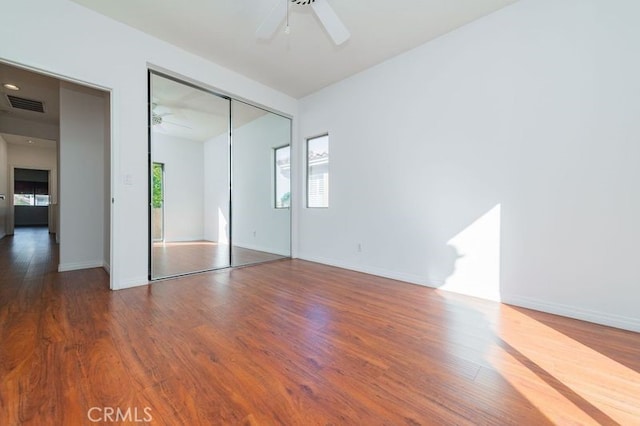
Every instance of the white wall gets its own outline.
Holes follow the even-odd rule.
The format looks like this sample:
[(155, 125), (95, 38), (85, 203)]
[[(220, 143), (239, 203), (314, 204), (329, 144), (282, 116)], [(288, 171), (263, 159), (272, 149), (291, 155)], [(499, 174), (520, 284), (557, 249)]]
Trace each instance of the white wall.
[(640, 25), (640, 2), (629, 0), (524, 0), (434, 41), (301, 100), (301, 138), (330, 132), (331, 207), (327, 210), (302, 210), (300, 220), (299, 248), (301, 257), (462, 292), (640, 331), (640, 270), (638, 266), (640, 154)]
[[(117, 289), (147, 283), (148, 264), (147, 75), (148, 64), (186, 77), (192, 80), (292, 115), (298, 113), (296, 100), (238, 74), (91, 11), (68, 0), (21, 0), (4, 5), (3, 15), (10, 17), (0, 28), (0, 39), (13, 41), (0, 44), (0, 59), (12, 61), (78, 80), (92, 83), (112, 90), (113, 192), (115, 199), (113, 210), (114, 256), (111, 267), (113, 288)], [(32, 30), (28, 37), (14, 37), (23, 31), (25, 24)]]
[(10, 164), (18, 168), (25, 168), (40, 169), (44, 170), (51, 169), (55, 170), (57, 166), (56, 154), (56, 148), (39, 147), (14, 144), (7, 144), (8, 160)]
[(58, 125), (54, 124), (38, 122), (37, 121), (18, 118), (2, 114), (4, 115), (0, 115), (0, 128), (4, 134), (21, 135), (28, 135), (28, 137), (52, 140), (58, 140), (59, 129)]
[(14, 168), (25, 168), (46, 170), (50, 170), (50, 195), (50, 202), (55, 204), (49, 208), (49, 232), (53, 233), (57, 232), (57, 228), (54, 215), (55, 205), (57, 202), (57, 148), (53, 147), (51, 148), (34, 146), (11, 144), (7, 144), (8, 172), (7, 191), (7, 234), (14, 234), (14, 215), (12, 198), (13, 196), (13, 183), (14, 179), (13, 172)]
[(215, 241), (222, 243), (228, 243), (229, 233), (229, 136), (225, 133), (209, 140), (204, 143), (204, 153), (203, 157), (204, 177), (204, 240)]
[(198, 241), (204, 238), (203, 212), (204, 208), (204, 166), (203, 162), (204, 150), (202, 142), (176, 137), (154, 132), (153, 137), (153, 162), (164, 163), (165, 178), (164, 209), (165, 221), (164, 237), (166, 242), (187, 241)]
[(63, 82), (60, 89), (60, 187), (59, 202), (60, 224), (60, 261), (58, 269), (62, 271), (104, 266), (104, 240), (106, 222), (105, 213), (105, 203), (109, 200), (105, 190), (104, 178), (105, 110), (107, 103), (104, 93)]
[(274, 209), (274, 166), (273, 149), (289, 144), (291, 137), (289, 120), (274, 114), (267, 114), (233, 130), (233, 171), (232, 234), (233, 244), (237, 246), (289, 256), (291, 252), (290, 223), (290, 209)]
[(9, 200), (8, 185), (8, 163), (7, 142), (0, 135), (0, 195), (4, 195), (4, 199), (0, 199), (0, 239), (7, 235), (6, 230), (7, 208)]

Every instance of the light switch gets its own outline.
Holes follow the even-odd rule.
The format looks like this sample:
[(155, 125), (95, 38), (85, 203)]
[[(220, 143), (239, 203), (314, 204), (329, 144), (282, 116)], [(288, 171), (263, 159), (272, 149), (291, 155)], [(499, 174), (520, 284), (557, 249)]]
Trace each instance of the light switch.
[(128, 185), (129, 186), (133, 185), (133, 175), (131, 174), (125, 174), (124, 179), (124, 185)]

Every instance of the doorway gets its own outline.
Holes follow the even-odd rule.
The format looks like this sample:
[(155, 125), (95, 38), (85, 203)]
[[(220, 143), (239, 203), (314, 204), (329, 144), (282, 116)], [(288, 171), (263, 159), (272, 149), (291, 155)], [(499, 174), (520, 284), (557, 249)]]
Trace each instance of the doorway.
[(15, 168), (13, 175), (13, 184), (14, 228), (33, 227), (45, 227), (49, 228), (50, 223), (49, 218), (49, 202), (50, 198), (49, 179), (50, 170)]
[(0, 75), (4, 82), (10, 82), (13, 89), (0, 88), (0, 108), (8, 113), (0, 116), (0, 178), (0, 194), (6, 194), (0, 205), (0, 230), (10, 237), (18, 226), (45, 225), (55, 237), (55, 247), (58, 271), (92, 268), (102, 268), (110, 272), (111, 255), (111, 95), (108, 91), (73, 82), (68, 79), (0, 61)]

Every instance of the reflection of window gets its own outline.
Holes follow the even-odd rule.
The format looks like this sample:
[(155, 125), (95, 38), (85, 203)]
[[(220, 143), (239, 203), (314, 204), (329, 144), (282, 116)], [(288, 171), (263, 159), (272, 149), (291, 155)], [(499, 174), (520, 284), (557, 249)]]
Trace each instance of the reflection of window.
[(283, 146), (274, 150), (275, 189), (275, 208), (289, 208), (291, 195), (290, 188), (290, 146)]
[(325, 208), (329, 207), (329, 145), (328, 135), (307, 139), (307, 206), (311, 208)]
[(20, 180), (15, 180), (14, 191), (14, 205), (19, 206), (49, 206), (48, 183), (46, 182), (40, 182)]
[(160, 163), (154, 162), (152, 172), (153, 170), (152, 183), (152, 207), (157, 209), (162, 207), (164, 194), (163, 193), (163, 180), (164, 164)]
[(48, 206), (49, 204), (49, 195), (40, 195), (36, 194), (35, 197), (35, 205), (38, 206)]

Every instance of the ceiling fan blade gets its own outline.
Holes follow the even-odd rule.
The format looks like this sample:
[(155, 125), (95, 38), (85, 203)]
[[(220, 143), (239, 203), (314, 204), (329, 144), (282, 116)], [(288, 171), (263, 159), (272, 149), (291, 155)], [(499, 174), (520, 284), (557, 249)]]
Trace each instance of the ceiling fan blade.
[(256, 36), (260, 39), (270, 39), (274, 34), (284, 19), (286, 15), (287, 11), (288, 0), (277, 0), (274, 8), (256, 31)]
[(315, 13), (324, 26), (326, 30), (333, 40), (336, 45), (340, 45), (347, 41), (350, 37), (350, 33), (346, 27), (326, 0), (317, 0), (311, 5)]
[(171, 108), (157, 103), (153, 103), (152, 106), (152, 112), (157, 115), (172, 115)]
[(192, 127), (182, 124), (181, 124), (174, 122), (162, 120), (162, 124), (167, 124), (183, 128), (188, 129), (193, 129)]

